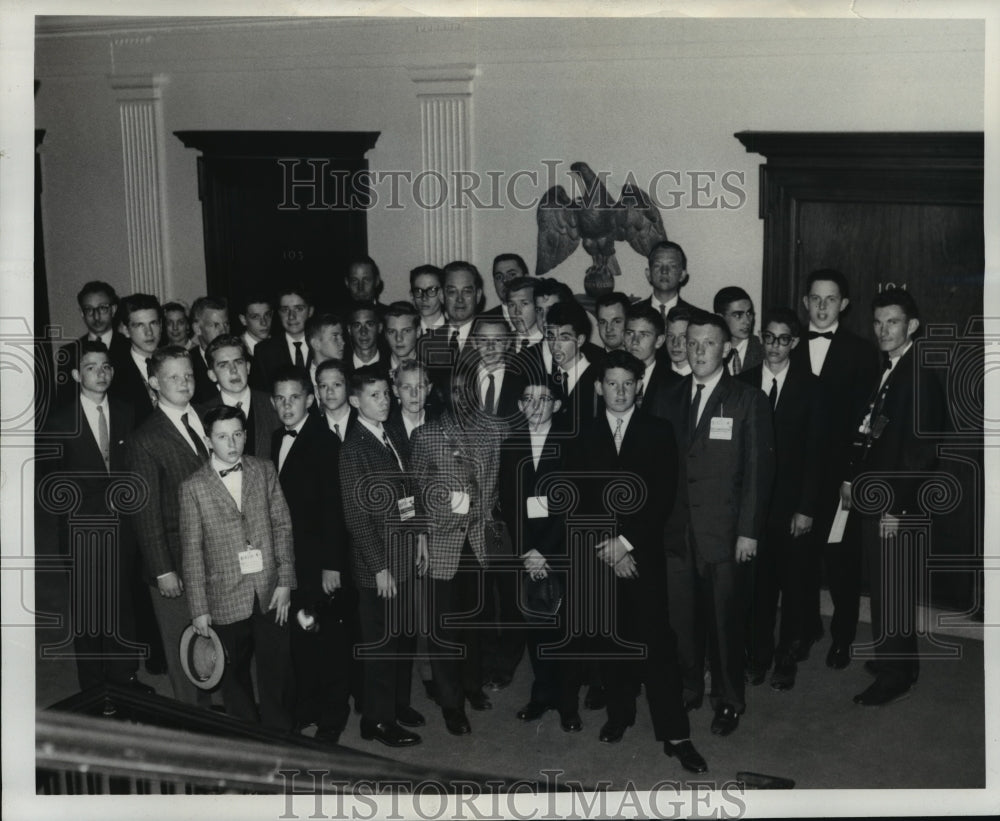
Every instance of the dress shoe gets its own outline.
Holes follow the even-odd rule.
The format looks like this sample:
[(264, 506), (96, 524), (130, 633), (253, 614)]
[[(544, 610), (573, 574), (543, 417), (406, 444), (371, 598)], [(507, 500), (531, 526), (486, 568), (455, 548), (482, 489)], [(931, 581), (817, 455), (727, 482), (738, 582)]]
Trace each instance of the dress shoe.
[(832, 669), (841, 670), (846, 668), (850, 663), (851, 658), (850, 653), (850, 646), (841, 644), (834, 642), (831, 646), (826, 657), (826, 665)]
[(853, 698), (854, 703), (866, 706), (884, 706), (904, 698), (908, 695), (911, 688), (911, 683), (888, 680), (883, 677), (878, 677), (867, 689)]
[(570, 713), (560, 713), (560, 723), (561, 727), (564, 732), (578, 732), (582, 730), (582, 720), (577, 710)]
[(665, 754), (671, 757), (676, 757), (684, 769), (693, 773), (702, 773), (707, 771), (707, 764), (704, 758), (699, 754), (690, 740), (686, 740), (673, 744), (666, 740), (663, 746)]
[(635, 722), (620, 723), (609, 720), (602, 727), (599, 734), (599, 741), (606, 743), (617, 743), (621, 741), (627, 728), (631, 726)]
[(154, 695), (156, 692), (155, 688), (144, 683), (139, 680), (136, 675), (132, 675), (125, 683), (125, 686), (129, 688), (148, 695)]
[(486, 686), (494, 692), (504, 689), (510, 685), (512, 681), (512, 676), (508, 674), (500, 672), (498, 672), (491, 675), (486, 682)]
[(447, 731), (453, 735), (463, 735), (471, 733), (472, 729), (468, 719), (464, 712), (458, 711), (445, 713), (444, 717)]
[(402, 726), (411, 728), (424, 726), (426, 722), (424, 716), (411, 706), (407, 705), (402, 707), (397, 707), (396, 714), (396, 722)]
[(423, 680), (423, 684), (427, 698), (436, 704), (438, 704), (438, 692), (436, 683), (433, 680), (429, 679), (427, 680)]
[(361, 738), (367, 740), (376, 740), (390, 747), (401, 747), (414, 745), (420, 743), (421, 737), (417, 734), (401, 727), (395, 722), (374, 722), (362, 718), (360, 730)]
[(761, 665), (748, 663), (744, 672), (744, 679), (746, 683), (755, 686), (762, 684), (766, 677), (768, 668)]
[(547, 705), (534, 701), (530, 701), (516, 713), (518, 719), (525, 722), (529, 722), (537, 720), (546, 712), (551, 708)]
[(722, 704), (716, 710), (715, 715), (711, 724), (711, 732), (716, 735), (727, 736), (733, 732), (738, 727), (739, 719), (739, 715), (733, 707)]
[(589, 710), (598, 710), (603, 709), (606, 705), (606, 698), (604, 688), (600, 686), (591, 685), (588, 689), (584, 701), (585, 708)]
[(770, 685), (773, 689), (780, 691), (790, 690), (794, 687), (797, 671), (797, 666), (794, 660), (789, 656), (779, 660), (776, 664), (771, 676)]
[(465, 694), (470, 707), (474, 710), (479, 711), (490, 710), (493, 706), (491, 701), (487, 695), (481, 690)]
[(700, 709), (703, 703), (703, 696), (697, 696), (697, 697), (686, 699), (683, 705), (686, 712), (690, 712), (694, 710)]

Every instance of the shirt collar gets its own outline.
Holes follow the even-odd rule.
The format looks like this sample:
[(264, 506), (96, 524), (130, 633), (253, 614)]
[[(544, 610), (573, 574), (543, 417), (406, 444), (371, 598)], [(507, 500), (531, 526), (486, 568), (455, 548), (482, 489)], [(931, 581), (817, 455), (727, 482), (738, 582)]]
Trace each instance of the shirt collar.
[(188, 414), (189, 421), (192, 416), (197, 416), (190, 403), (184, 408), (179, 410), (167, 405), (161, 401), (158, 406), (170, 419), (182, 424), (182, 415)]
[(307, 413), (296, 425), (291, 428), (284, 426), (283, 430), (294, 430), (298, 434), (302, 429), (308, 420), (309, 414)]
[(377, 439), (381, 442), (385, 428), (380, 422), (376, 425), (367, 420), (359, 414), (357, 418), (358, 422), (375, 435)]
[(823, 331), (821, 331), (811, 320), (809, 326), (809, 331), (827, 333), (825, 332), (836, 333), (839, 326), (839, 320)]
[(85, 411), (88, 409), (95, 413), (98, 407), (104, 408), (105, 412), (108, 410), (108, 405), (107, 394), (102, 398), (101, 402), (95, 402), (81, 392), (79, 394), (81, 402), (85, 407)]
[(709, 395), (722, 378), (725, 372), (725, 367), (723, 367), (716, 375), (707, 380), (699, 382), (699, 379), (692, 374), (692, 398), (696, 393), (698, 383), (705, 384), (705, 388), (703, 392), (704, 396)]
[(635, 411), (635, 404), (628, 411), (623, 414), (616, 414), (609, 410), (606, 410), (606, 417), (612, 431), (616, 428), (618, 419), (621, 419), (623, 423), (623, 430), (626, 429)]
[(235, 407), (237, 403), (242, 402), (242, 408), (245, 413), (249, 411), (251, 399), (251, 390), (248, 384), (241, 393), (233, 397), (227, 394), (220, 389), (219, 391), (222, 402), (228, 406)]
[[(210, 458), (212, 467), (215, 471), (220, 472), (223, 470), (228, 470), (236, 466), (234, 465), (229, 465), (222, 462), (218, 459), (214, 452), (213, 452)], [(242, 464), (242, 457), (241, 457), (236, 464)]]

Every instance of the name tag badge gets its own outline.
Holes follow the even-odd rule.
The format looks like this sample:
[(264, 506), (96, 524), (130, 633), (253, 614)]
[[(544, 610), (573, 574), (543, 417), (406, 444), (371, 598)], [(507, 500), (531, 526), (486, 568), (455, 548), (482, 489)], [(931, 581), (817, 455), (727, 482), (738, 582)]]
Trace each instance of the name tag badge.
[(527, 498), (527, 515), (529, 519), (544, 518), (548, 518), (548, 507), (547, 496), (533, 496)]
[(732, 440), (733, 420), (731, 417), (712, 417), (710, 421), (710, 434), (709, 438), (715, 440)]
[(401, 520), (405, 521), (414, 517), (415, 515), (415, 503), (413, 495), (398, 500), (397, 503)]
[(262, 572), (263, 568), (262, 552), (248, 545), (246, 549), (238, 553), (241, 573), (245, 575)]
[(464, 491), (453, 491), (451, 495), (451, 512), (455, 514), (465, 515), (469, 514), (470, 504), (469, 494)]

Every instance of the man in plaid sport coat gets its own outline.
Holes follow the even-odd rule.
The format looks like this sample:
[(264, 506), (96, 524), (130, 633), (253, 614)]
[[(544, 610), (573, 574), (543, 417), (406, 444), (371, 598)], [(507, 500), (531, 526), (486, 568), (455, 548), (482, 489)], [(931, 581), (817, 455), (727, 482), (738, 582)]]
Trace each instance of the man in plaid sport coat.
[(213, 445), (212, 459), (180, 485), (180, 526), (188, 604), (196, 631), (207, 636), (209, 624), (215, 628), (227, 652), (227, 665), (221, 687), (227, 714), (252, 722), (259, 720), (250, 675), (251, 653), (255, 659), (260, 702), (260, 723), (286, 732), (292, 724), (288, 703), (291, 665), (287, 621), (290, 592), (296, 585), (290, 515), (273, 464), (244, 454), (245, 417), (241, 409), (221, 405), (205, 414), (205, 429)]
[[(478, 634), (474, 628), (443, 625), (443, 616), (452, 613), (469, 613), (470, 625), (482, 622), (483, 602), (479, 600), (480, 577), (487, 564), (487, 542), (496, 504), (500, 446), (508, 431), (507, 424), (478, 410), (474, 398), (474, 387), (467, 374), (456, 373), (451, 384), (451, 408), (414, 431), (411, 441), (412, 470), (415, 478), (417, 515), (428, 522), (431, 633), (429, 643), (432, 670), (447, 729), (456, 736), (472, 732), (464, 710), (466, 699), (475, 710), (491, 709), (491, 703), (482, 690), (483, 677)], [(454, 643), (464, 646), (462, 657), (454, 657)]]

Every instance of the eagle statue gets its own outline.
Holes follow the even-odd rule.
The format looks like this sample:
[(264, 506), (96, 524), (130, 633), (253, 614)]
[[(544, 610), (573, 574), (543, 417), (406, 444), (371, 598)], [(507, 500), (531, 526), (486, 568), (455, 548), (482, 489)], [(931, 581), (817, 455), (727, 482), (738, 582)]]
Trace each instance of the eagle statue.
[(645, 257), (656, 243), (667, 239), (660, 213), (647, 194), (631, 182), (626, 182), (617, 201), (613, 201), (600, 179), (586, 163), (574, 162), (570, 168), (582, 182), (584, 197), (571, 200), (562, 186), (556, 185), (549, 189), (540, 201), (537, 211), (538, 233), (536, 275), (541, 276), (567, 259), (582, 242), (584, 250), (592, 257), (593, 263), (585, 273), (584, 285), (587, 295), (597, 297), (613, 290), (613, 278), (621, 274), (615, 253), (615, 241), (626, 241), (638, 253)]

